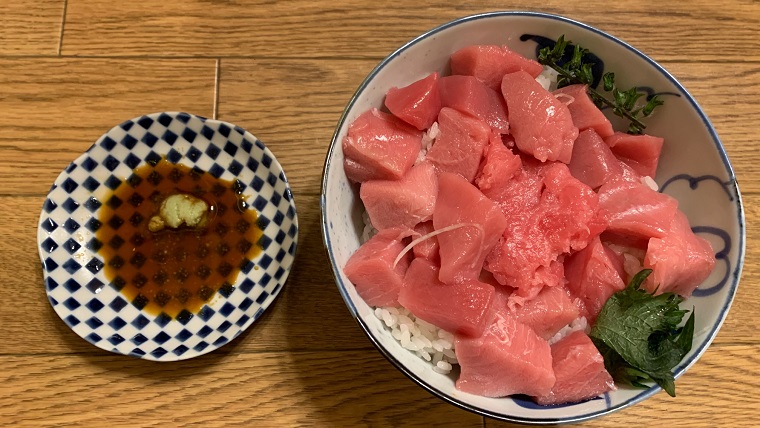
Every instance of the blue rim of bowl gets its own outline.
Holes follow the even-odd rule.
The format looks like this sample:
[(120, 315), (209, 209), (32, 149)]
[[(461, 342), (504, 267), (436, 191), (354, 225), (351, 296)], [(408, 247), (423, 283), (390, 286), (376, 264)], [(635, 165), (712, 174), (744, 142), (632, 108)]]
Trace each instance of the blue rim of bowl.
[(328, 151), (323, 169), (323, 176), (320, 201), (323, 240), (340, 293), (353, 316), (372, 343), (398, 370), (430, 393), (451, 404), (471, 412), (503, 421), (543, 425), (581, 422), (621, 410), (644, 400), (662, 389), (658, 386), (650, 387), (627, 401), (603, 410), (566, 418), (524, 418), (508, 416), (477, 408), (440, 392), (410, 371), (399, 361), (379, 344), (372, 335), (368, 326), (363, 322), (345, 290), (345, 285), (341, 279), (328, 234), (328, 220), (326, 216), (326, 191), (327, 179), (330, 168), (329, 161), (336, 147), (339, 132), (346, 120), (349, 111), (374, 77), (391, 61), (420, 41), (449, 28), (467, 22), (502, 16), (518, 16), (547, 19), (563, 22), (597, 34), (627, 49), (646, 61), (671, 82), (682, 93), (700, 117), (710, 134), (730, 179), (736, 198), (739, 227), (738, 263), (732, 274), (733, 280), (725, 303), (717, 321), (705, 340), (688, 361), (684, 362), (675, 369), (675, 378), (679, 377), (698, 360), (710, 345), (722, 325), (733, 302), (742, 272), (744, 257), (746, 236), (744, 210), (734, 171), (723, 146), (712, 124), (690, 93), (666, 70), (656, 62), (629, 44), (607, 33), (586, 24), (563, 16), (538, 12), (512, 11), (498, 11), (467, 16), (443, 24), (428, 31), (408, 42), (387, 57), (372, 70), (354, 93), (339, 120)]

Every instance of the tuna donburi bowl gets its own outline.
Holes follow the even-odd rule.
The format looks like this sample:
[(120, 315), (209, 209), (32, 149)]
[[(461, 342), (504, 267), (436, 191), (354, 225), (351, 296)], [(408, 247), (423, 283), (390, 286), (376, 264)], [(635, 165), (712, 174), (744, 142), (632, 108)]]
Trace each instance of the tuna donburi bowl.
[[(339, 121), (326, 159), (321, 198), (323, 237), (338, 287), (349, 309), (371, 341), (389, 361), (420, 386), (453, 405), (496, 419), (533, 424), (575, 422), (597, 417), (633, 405), (662, 390), (673, 393), (673, 383), (705, 352), (727, 315), (740, 278), (745, 236), (741, 197), (731, 165), (714, 128), (689, 92), (662, 67), (626, 43), (584, 24), (558, 16), (526, 12), (499, 12), (466, 17), (443, 25), (416, 38), (383, 60), (358, 88)], [(635, 333), (679, 355), (665, 372), (633, 363), (606, 332), (617, 330), (616, 323), (646, 324), (626, 317), (627, 300), (642, 297), (665, 313), (678, 315), (676, 322), (661, 322), (653, 331)], [(549, 65), (567, 70), (576, 45), (584, 48), (578, 57), (589, 63), (587, 86), (612, 93), (634, 87), (642, 103), (626, 110), (645, 123), (645, 129), (616, 115), (580, 83), (555, 88), (563, 74)], [(614, 382), (607, 369), (619, 380), (611, 355), (617, 355), (649, 376)], [(505, 62), (511, 64), (509, 71), (491, 72)], [(613, 82), (602, 76), (614, 70)]]

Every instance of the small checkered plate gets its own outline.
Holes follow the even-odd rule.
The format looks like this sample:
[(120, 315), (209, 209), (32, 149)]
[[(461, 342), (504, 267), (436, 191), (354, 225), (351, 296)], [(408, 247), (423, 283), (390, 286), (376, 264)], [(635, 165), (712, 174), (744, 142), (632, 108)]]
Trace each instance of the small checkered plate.
[[(298, 225), (296, 211), (290, 188), (282, 168), (268, 148), (254, 136), (237, 126), (184, 113), (157, 113), (129, 120), (111, 129), (61, 173), (53, 185), (44, 203), (38, 226), (38, 241), (47, 296), (56, 313), (77, 334), (97, 347), (116, 353), (157, 361), (183, 360), (211, 352), (237, 337), (259, 318), (280, 292), (292, 266), (297, 245)], [(244, 187), (242, 193), (251, 208), (257, 210), (259, 227), (264, 235), (258, 242), (263, 250), (241, 269), (232, 287), (223, 288), (196, 313), (189, 316), (172, 318), (163, 313), (153, 315), (143, 311), (139, 302), (131, 301), (119, 291), (119, 286), (105, 277), (103, 257), (97, 251), (105, 244), (96, 239), (96, 231), (105, 225), (97, 218), (104, 199), (131, 176), (135, 168), (161, 158), (206, 172), (225, 180), (238, 180)]]

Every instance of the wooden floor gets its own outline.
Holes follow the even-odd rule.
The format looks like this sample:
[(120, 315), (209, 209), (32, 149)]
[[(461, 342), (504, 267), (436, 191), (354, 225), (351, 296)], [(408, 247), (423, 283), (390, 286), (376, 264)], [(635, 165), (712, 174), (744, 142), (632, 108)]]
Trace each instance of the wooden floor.
[[(760, 423), (760, 249), (755, 244), (760, 237), (760, 151), (758, 147), (760, 108), (760, 4), (755, 0), (720, 0), (611, 2), (599, 0), (546, 0), (539, 9), (534, 2), (420, 0), (415, 2), (339, 0), (172, 0), (150, 1), (78, 0), (3, 0), (0, 6), (0, 268), (0, 420), (4, 426), (234, 426), (419, 426), (490, 427), (507, 425), (455, 408), (428, 394), (397, 371), (372, 346), (349, 315), (333, 281), (320, 235), (318, 195), (323, 161), (337, 120), (356, 87), (379, 60), (408, 40), (433, 27), (460, 16), (494, 10), (540, 10), (584, 21), (631, 43), (667, 68), (698, 100), (721, 136), (742, 188), (747, 220), (747, 260), (735, 303), (712, 348), (678, 381), (678, 398), (660, 394), (636, 406), (584, 425), (601, 427), (664, 425), (669, 427), (756, 426)], [(35, 233), (43, 199), (59, 172), (113, 125), (142, 114), (160, 111), (185, 111), (238, 124), (265, 142), (286, 169), (298, 207), (300, 230), (297, 264), (282, 295), (257, 323), (236, 341), (211, 354), (181, 363), (159, 364), (117, 356), (94, 348), (69, 330), (46, 302)]]

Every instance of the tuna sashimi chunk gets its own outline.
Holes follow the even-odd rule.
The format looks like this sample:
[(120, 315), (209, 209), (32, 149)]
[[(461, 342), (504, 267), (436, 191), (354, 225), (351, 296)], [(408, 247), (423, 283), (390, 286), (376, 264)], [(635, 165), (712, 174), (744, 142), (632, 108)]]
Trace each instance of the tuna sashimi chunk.
[(539, 395), (535, 397), (537, 403), (543, 405), (574, 403), (596, 397), (606, 392), (616, 389), (614, 381), (605, 368), (603, 358), (589, 337), (583, 331), (577, 331), (551, 346), (552, 364), (556, 381), (549, 394)]
[(535, 297), (543, 286), (561, 286), (563, 281), (563, 269), (560, 256), (569, 252), (584, 248), (593, 236), (601, 232), (605, 223), (598, 217), (598, 198), (592, 189), (571, 176), (567, 166), (561, 163), (552, 163), (537, 167), (524, 161), (525, 168), (505, 184), (501, 186), (502, 192), (489, 194), (499, 205), (507, 218), (508, 225), (501, 240), (487, 258), (485, 266), (500, 283), (517, 288), (511, 300), (515, 305)]
[(491, 323), (485, 330), (482, 336), (475, 338), (457, 336), (455, 344), (456, 354), (461, 370), (460, 375), (456, 383), (456, 388), (461, 391), (488, 397), (500, 397), (516, 394), (523, 394), (538, 396), (548, 395), (555, 382), (555, 377), (552, 367), (551, 349), (546, 341), (537, 336), (531, 328), (519, 322), (508, 311), (497, 311)]
[(674, 198), (653, 190), (644, 184), (617, 179), (603, 184), (599, 190), (599, 203), (601, 208), (606, 211), (609, 224), (608, 231), (635, 239), (648, 239), (653, 237), (660, 238), (665, 236), (678, 209), (678, 203)]
[(521, 70), (526, 72), (535, 79), (544, 69), (538, 62), (524, 57), (510, 50), (506, 46), (488, 45), (472, 45), (461, 49), (450, 56), (450, 63), (452, 74), (474, 76), (494, 90), (499, 91), (503, 77), (506, 74)]
[(372, 225), (379, 230), (394, 227), (404, 227), (410, 229), (420, 222), (429, 220), (432, 216), (438, 191), (438, 180), (434, 166), (428, 162), (423, 162), (411, 168), (400, 180), (370, 180), (363, 183), (360, 188), (360, 197), (370, 218)]
[(551, 338), (562, 328), (568, 325), (579, 316), (579, 312), (578, 308), (569, 295), (566, 289), (560, 286), (556, 287), (545, 287), (536, 297), (514, 311), (517, 320), (533, 329), (537, 335), (547, 340)]
[(593, 129), (588, 129), (581, 132), (575, 142), (573, 148), (572, 157), (568, 166), (573, 176), (592, 188), (595, 189), (615, 177), (622, 176), (624, 171), (620, 161), (618, 160), (604, 141)]
[(438, 266), (424, 259), (414, 259), (407, 270), (398, 299), (399, 303), (418, 317), (442, 329), (452, 333), (468, 336), (477, 337), (481, 335), (491, 317), (495, 291), (493, 286), (474, 280), (466, 281), (456, 284), (444, 284), (438, 280), (439, 270)]
[[(439, 247), (438, 241), (436, 236), (432, 236), (416, 244), (413, 248), (413, 253), (415, 258), (422, 258), (430, 261), (440, 266)], [(433, 221), (426, 221), (418, 224), (414, 227), (414, 232), (420, 236), (426, 235), (434, 231)]]
[(439, 79), (438, 73), (432, 73), (426, 77), (415, 82), (405, 87), (401, 88), (392, 87), (386, 94), (385, 105), (392, 114), (415, 127), (419, 130), (424, 130), (430, 127), (436, 119), (441, 107), (441, 102), (438, 85)]
[(495, 130), (503, 134), (509, 132), (509, 124), (507, 120), (507, 107), (499, 92), (486, 86), (474, 76), (452, 75), (440, 79), (439, 84), (442, 107), (449, 107), (482, 120)]
[(521, 158), (504, 145), (500, 135), (496, 133), (492, 133), (484, 153), (484, 159), (482, 164), (480, 173), (475, 182), (479, 189), (485, 194), (494, 191), (499, 191), (495, 187), (509, 179), (519, 171), (522, 165)]
[(578, 129), (573, 123), (572, 117), (566, 105), (560, 101), (550, 92), (545, 89), (530, 75), (522, 71), (505, 75), (501, 88), (509, 112), (510, 132), (514, 136), (517, 147), (525, 153), (531, 154), (540, 161), (548, 160), (569, 163), (571, 159), (573, 143), (578, 135)]
[(658, 163), (664, 142), (663, 138), (643, 134), (641, 135), (633, 135), (625, 133), (617, 132), (605, 139), (605, 141), (617, 157), (636, 171), (639, 175), (646, 176), (655, 177)]
[(458, 173), (472, 183), (475, 177), (482, 159), (484, 150), (489, 141), (490, 129), (484, 122), (476, 118), (468, 116), (456, 110), (445, 107), (440, 112), (438, 119), (439, 132), (434, 144), (427, 154), (426, 159), (434, 164), (440, 172)]
[(581, 131), (588, 129), (594, 129), (600, 137), (607, 137), (613, 135), (614, 131), (610, 122), (602, 112), (589, 97), (587, 91), (588, 85), (576, 84), (564, 87), (554, 91), (554, 95), (563, 102), (568, 103), (568, 108), (571, 114), (573, 122), (577, 128)]
[(568, 288), (573, 296), (581, 299), (585, 311), (584, 315), (590, 323), (594, 322), (606, 301), (616, 292), (625, 288), (623, 258), (601, 242), (599, 237), (595, 237), (586, 248), (575, 253), (565, 260), (565, 274)]
[(388, 229), (381, 231), (361, 246), (349, 259), (344, 268), (344, 272), (348, 278), (354, 285), (357, 292), (369, 306), (397, 306), (399, 293), (401, 288), (404, 275), (410, 263), (409, 257), (402, 258), (397, 265), (393, 267), (394, 260), (405, 247), (402, 239), (409, 235), (408, 230), (396, 229)]
[(711, 273), (715, 264), (715, 254), (710, 243), (706, 240), (694, 234), (690, 227), (687, 217), (679, 210), (676, 214), (666, 235), (662, 238), (654, 238), (650, 239), (644, 262), (644, 267), (651, 268), (653, 272), (644, 284), (649, 291), (657, 290), (657, 294), (668, 291), (674, 292), (688, 298), (692, 293)]
[(442, 282), (449, 284), (464, 280), (477, 278), (482, 268), (485, 257), (494, 247), (507, 226), (506, 219), (497, 206), (460, 175), (444, 172), (439, 175), (439, 192), (433, 216), (433, 223), (436, 230), (451, 226), (464, 225), (455, 229), (437, 235), (441, 265), (439, 277)]
[(390, 115), (375, 109), (371, 109), (359, 116), (349, 127), (348, 132), (342, 143), (345, 158), (344, 167), (347, 177), (354, 182), (362, 182), (374, 179), (400, 179), (414, 163), (422, 147), (422, 133), (409, 125)]

